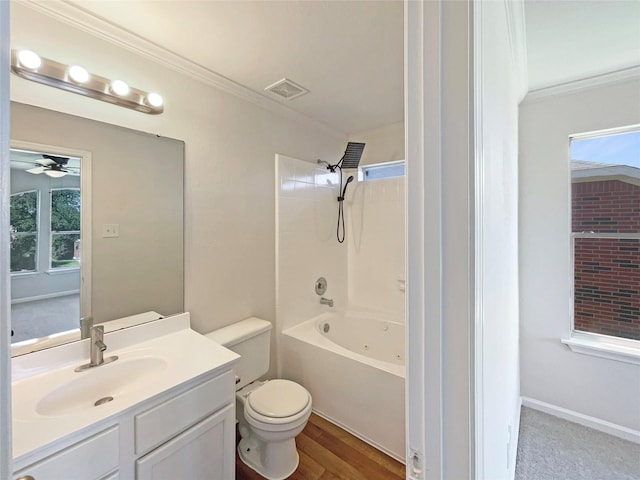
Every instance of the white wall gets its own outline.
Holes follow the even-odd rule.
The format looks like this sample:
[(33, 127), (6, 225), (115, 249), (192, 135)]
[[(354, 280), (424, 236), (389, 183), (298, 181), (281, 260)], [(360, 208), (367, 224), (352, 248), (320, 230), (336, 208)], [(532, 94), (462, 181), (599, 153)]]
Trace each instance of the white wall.
[(191, 312), (193, 327), (202, 332), (211, 330), (252, 315), (261, 316), (273, 322), (275, 315), (275, 259), (274, 154), (279, 152), (305, 159), (339, 158), (344, 148), (345, 136), (299, 117), (280, 115), (200, 82), (61, 22), (32, 11), (21, 4), (15, 2), (12, 6), (12, 48), (30, 48), (49, 58), (68, 63), (80, 62), (90, 71), (112, 78), (123, 77), (136, 87), (160, 92), (166, 100), (165, 113), (155, 116), (147, 115), (37, 84), (12, 76), (11, 99), (18, 101), (175, 138), (185, 140), (185, 247), (186, 251), (185, 308)]
[(480, 38), (476, 39), (476, 147), (476, 322), (476, 345), (480, 350), (476, 355), (476, 380), (479, 409), (476, 413), (477, 443), (477, 477), (495, 480), (514, 478), (519, 420), (519, 339), (518, 234), (518, 104), (522, 94), (514, 49), (514, 40), (509, 33), (517, 27), (512, 23), (517, 20), (502, 2), (485, 2), (476, 11), (476, 23), (480, 28)]
[(570, 197), (569, 135), (640, 123), (640, 79), (573, 92), (526, 99), (520, 109), (520, 222), (521, 342), (521, 388), (523, 396), (640, 431), (640, 366), (573, 353), (559, 341), (569, 336), (570, 322), (570, 253), (569, 249), (570, 219), (569, 203)]

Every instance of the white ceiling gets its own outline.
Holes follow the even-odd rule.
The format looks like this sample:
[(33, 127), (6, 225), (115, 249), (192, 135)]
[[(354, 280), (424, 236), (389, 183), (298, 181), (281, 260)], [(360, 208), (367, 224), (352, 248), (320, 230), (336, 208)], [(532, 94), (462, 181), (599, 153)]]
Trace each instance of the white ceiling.
[[(78, 22), (86, 22), (88, 13), (127, 30), (123, 38), (132, 39), (131, 33), (225, 78), (347, 134), (403, 121), (403, 0), (363, 1), (303, 1), (219, 0), (215, 1), (93, 0), (70, 0), (62, 5), (67, 15), (76, 11)], [(640, 65), (640, 0), (563, 1), (551, 0), (525, 0), (529, 91)], [(263, 90), (284, 76), (308, 89), (310, 93), (292, 100), (285, 100)], [(88, 29), (98, 30), (100, 22), (89, 22)]]
[[(403, 2), (399, 0), (371, 1), (79, 1), (72, 3), (231, 80), (274, 99), (346, 134), (403, 121)], [(311, 92), (294, 100), (283, 100), (263, 89), (285, 76)]]

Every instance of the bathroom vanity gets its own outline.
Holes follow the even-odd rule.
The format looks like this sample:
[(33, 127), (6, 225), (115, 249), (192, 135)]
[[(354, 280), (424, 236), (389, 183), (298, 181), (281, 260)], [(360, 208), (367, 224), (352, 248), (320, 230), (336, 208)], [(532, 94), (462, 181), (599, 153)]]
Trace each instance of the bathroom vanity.
[(14, 479), (55, 480), (88, 480), (194, 478), (230, 479), (234, 477), (235, 461), (235, 376), (233, 368), (239, 356), (189, 328), (189, 313), (176, 316), (105, 335), (106, 355), (117, 355), (119, 360), (80, 372), (73, 371), (88, 360), (89, 340), (61, 346), (13, 359), (13, 427)]

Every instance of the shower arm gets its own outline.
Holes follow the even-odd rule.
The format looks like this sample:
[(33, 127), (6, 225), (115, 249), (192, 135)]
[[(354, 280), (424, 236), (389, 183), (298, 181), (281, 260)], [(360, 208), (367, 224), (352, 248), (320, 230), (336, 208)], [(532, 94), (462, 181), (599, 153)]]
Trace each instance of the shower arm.
[[(342, 189), (342, 169), (341, 164), (344, 158), (344, 155), (337, 164), (332, 165), (328, 162), (317, 158), (317, 164), (325, 164), (327, 169), (333, 173), (335, 173), (336, 169), (340, 169), (340, 185)], [(339, 203), (340, 202), (344, 201), (345, 197), (346, 190), (347, 184), (353, 180), (353, 176), (350, 176), (340, 194), (337, 198)]]
[(318, 159), (317, 162), (319, 164), (325, 164), (327, 169), (333, 173), (335, 173), (337, 167), (341, 169), (341, 163), (344, 157), (343, 155), (343, 158), (337, 163), (333, 165), (326, 161)]

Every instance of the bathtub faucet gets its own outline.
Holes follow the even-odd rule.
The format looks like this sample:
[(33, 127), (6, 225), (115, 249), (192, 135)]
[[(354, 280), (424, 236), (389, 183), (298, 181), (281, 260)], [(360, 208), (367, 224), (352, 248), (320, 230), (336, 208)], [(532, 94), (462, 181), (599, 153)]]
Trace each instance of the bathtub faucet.
[(328, 299), (324, 297), (321, 297), (320, 302), (320, 303), (324, 305), (328, 305), (329, 307), (333, 307), (334, 303), (333, 299)]

